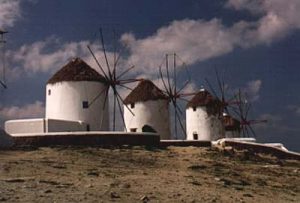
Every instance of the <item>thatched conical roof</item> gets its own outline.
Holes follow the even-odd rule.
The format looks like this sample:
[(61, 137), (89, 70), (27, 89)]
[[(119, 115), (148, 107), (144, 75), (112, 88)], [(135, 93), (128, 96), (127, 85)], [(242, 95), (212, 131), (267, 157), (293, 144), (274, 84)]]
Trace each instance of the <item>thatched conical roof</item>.
[(211, 95), (211, 93), (204, 89), (202, 89), (188, 102), (187, 107), (187, 108), (191, 107), (208, 106), (214, 106), (220, 104), (220, 101), (216, 98)]
[(124, 103), (125, 105), (138, 102), (153, 100), (168, 100), (168, 97), (154, 84), (149, 80), (142, 80), (135, 89), (133, 89), (131, 93), (125, 98)]
[(47, 84), (52, 84), (60, 82), (69, 81), (94, 81), (104, 83), (106, 82), (106, 79), (100, 74), (92, 68), (80, 58), (74, 58), (68, 63), (64, 66), (58, 71), (48, 80)]

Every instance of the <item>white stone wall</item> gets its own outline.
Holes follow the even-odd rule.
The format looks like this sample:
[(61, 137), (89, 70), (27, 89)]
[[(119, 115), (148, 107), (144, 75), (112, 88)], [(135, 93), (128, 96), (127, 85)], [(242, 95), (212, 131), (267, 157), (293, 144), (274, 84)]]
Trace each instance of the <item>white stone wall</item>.
[(160, 136), (160, 139), (170, 139), (171, 135), (170, 136), (170, 131), (169, 108), (169, 104), (167, 100), (153, 100), (155, 101), (149, 100), (151, 101), (142, 102), (138, 102), (134, 104), (134, 108), (133, 109), (129, 103), (128, 107), (133, 111), (134, 115), (124, 106), (124, 118), (127, 131), (131, 131), (136, 128), (136, 132), (142, 132), (142, 129), (144, 125), (148, 125), (155, 129)]
[(84, 123), (80, 121), (74, 121), (58, 120), (39, 118), (37, 119), (28, 119), (10, 120), (5, 122), (5, 131), (10, 134), (12, 135), (27, 134), (46, 133), (51, 132), (69, 132), (86, 131), (87, 127), (88, 126)]
[(44, 133), (46, 129), (45, 124), (45, 119), (41, 118), (37, 119), (26, 119), (10, 120), (5, 122), (5, 131), (10, 134), (14, 134), (31, 133)]
[(101, 96), (96, 99), (92, 105), (87, 108), (83, 108), (83, 102), (86, 101), (89, 103), (93, 101), (96, 97), (105, 87), (105, 85), (101, 83), (92, 81), (77, 81), (71, 82), (68, 81), (64, 82), (60, 82), (53, 84), (47, 84), (46, 91), (46, 119), (54, 119), (74, 121), (81, 121), (89, 125), (91, 131), (105, 131), (109, 130), (108, 97), (104, 110), (103, 109), (105, 95), (104, 91)]
[(224, 133), (224, 129), (222, 123), (218, 117), (213, 115), (208, 115), (206, 109), (206, 107), (197, 107), (195, 112), (192, 107), (190, 107), (186, 109), (186, 124), (187, 136), (187, 140), (194, 140), (194, 134), (198, 134), (198, 139), (195, 140), (203, 140), (209, 141), (216, 140), (222, 137)]

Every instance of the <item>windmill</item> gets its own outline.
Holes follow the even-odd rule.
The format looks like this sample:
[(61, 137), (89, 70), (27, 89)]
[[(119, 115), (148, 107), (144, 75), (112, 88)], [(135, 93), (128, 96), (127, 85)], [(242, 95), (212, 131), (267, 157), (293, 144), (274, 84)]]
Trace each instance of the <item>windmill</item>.
[(250, 137), (252, 134), (255, 138), (256, 136), (256, 134), (252, 126), (256, 124), (263, 123), (267, 123), (267, 120), (262, 120), (250, 119), (248, 118), (250, 110), (252, 106), (251, 105), (247, 100), (243, 98), (241, 91), (240, 89), (238, 92), (237, 98), (238, 96), (238, 110), (234, 109), (233, 110), (240, 120), (240, 128), (242, 132), (242, 136), (245, 137)]
[[(126, 131), (127, 131), (125, 124), (124, 117), (122, 111), (121, 103), (123, 104), (124, 102), (118, 90), (119, 87), (131, 90), (127, 85), (128, 84), (143, 80), (141, 79), (127, 79), (123, 77), (135, 67), (133, 66), (129, 67), (119, 74), (118, 69), (122, 52), (117, 49), (116, 43), (114, 43), (113, 48), (113, 59), (112, 66), (109, 60), (104, 41), (103, 33), (101, 27), (99, 31), (100, 35), (100, 40), (103, 53), (105, 60), (105, 66), (101, 65), (101, 64), (91, 47), (88, 45), (87, 47), (96, 63), (101, 72), (104, 76), (107, 84), (107, 88), (103, 89), (98, 95), (95, 95), (94, 99), (88, 104), (93, 106), (94, 101), (98, 99), (99, 97), (104, 95), (105, 99), (104, 103), (103, 108), (104, 109), (108, 99), (109, 93), (110, 88), (113, 93), (113, 130), (117, 129), (116, 128), (116, 116), (117, 106), (122, 118), (123, 125)], [(117, 34), (113, 31), (114, 42)], [(126, 106), (127, 109), (133, 114), (131, 110)], [(106, 66), (107, 71), (103, 68)]]
[[(178, 123), (181, 130), (185, 136), (186, 138), (186, 131), (181, 119), (183, 115), (183, 112), (180, 107), (178, 103), (179, 100), (187, 102), (188, 100), (185, 99), (185, 97), (194, 95), (197, 93), (184, 93), (185, 88), (187, 87), (190, 82), (190, 75), (186, 67), (186, 65), (179, 57), (176, 53), (172, 53), (174, 54), (166, 54), (164, 59), (160, 66), (159, 67), (159, 76), (163, 84), (164, 92), (167, 96), (173, 107), (174, 113), (174, 127), (175, 139), (179, 138), (178, 137)], [(177, 84), (178, 82), (178, 76), (177, 72), (178, 64), (178, 59), (180, 62), (180, 66), (182, 66), (186, 72), (188, 79), (184, 82), (182, 86), (178, 88)], [(173, 78), (173, 82), (171, 81), (171, 77)]]
[(227, 99), (227, 90), (228, 88), (224, 81), (224, 78), (219, 76), (217, 69), (215, 69), (215, 72), (217, 83), (219, 95), (215, 90), (207, 78), (205, 78), (205, 80), (209, 88), (215, 97), (219, 99), (221, 102), (221, 106), (219, 114), (219, 118), (222, 119), (223, 115), (224, 111), (225, 112), (230, 115), (229, 108), (232, 109), (238, 105), (239, 101), (237, 101), (236, 96), (237, 95), (232, 96), (231, 98)]
[(5, 31), (4, 31), (0, 29), (0, 44), (2, 51), (1, 55), (2, 61), (2, 69), (0, 75), (0, 86), (1, 86), (6, 89), (7, 88), (6, 84), (5, 75), (5, 48), (6, 40), (4, 39), (4, 35), (9, 32)]

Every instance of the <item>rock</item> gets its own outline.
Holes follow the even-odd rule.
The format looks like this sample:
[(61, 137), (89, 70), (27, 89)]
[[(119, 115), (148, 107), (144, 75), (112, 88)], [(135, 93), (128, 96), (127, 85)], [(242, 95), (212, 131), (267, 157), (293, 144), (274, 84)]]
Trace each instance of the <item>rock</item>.
[(246, 193), (242, 195), (245, 197), (255, 197), (253, 195), (249, 193)]
[(127, 189), (131, 187), (131, 185), (127, 183), (125, 183), (124, 185), (123, 183), (123, 188), (126, 188)]
[(120, 196), (115, 192), (111, 192), (110, 195), (111, 198), (120, 198)]
[(191, 181), (190, 183), (194, 185), (200, 186), (202, 184), (200, 182), (196, 181)]
[(140, 200), (144, 203), (146, 203), (150, 201), (149, 197), (145, 195), (141, 197)]
[(52, 190), (49, 189), (43, 192), (47, 194), (48, 193), (52, 193)]
[(221, 179), (217, 177), (213, 178), (217, 181), (220, 181)]
[(208, 167), (204, 165), (191, 165), (193, 166), (189, 166), (188, 169), (194, 170), (198, 170), (205, 169)]
[(8, 200), (8, 198), (2, 197), (0, 197), (0, 202), (4, 202)]
[(235, 189), (240, 191), (243, 190), (244, 190), (244, 188), (239, 186), (234, 187)]
[(99, 173), (95, 171), (91, 171), (86, 174), (89, 176), (97, 176), (98, 178), (99, 174)]

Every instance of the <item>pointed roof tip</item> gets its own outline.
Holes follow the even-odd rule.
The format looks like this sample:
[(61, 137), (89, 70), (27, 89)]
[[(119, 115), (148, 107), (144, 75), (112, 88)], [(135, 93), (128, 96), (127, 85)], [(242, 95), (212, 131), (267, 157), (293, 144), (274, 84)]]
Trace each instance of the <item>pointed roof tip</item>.
[(153, 100), (168, 100), (168, 98), (163, 92), (163, 91), (158, 88), (152, 81), (145, 79), (144, 79), (139, 82), (139, 83), (132, 91), (124, 100), (124, 103), (125, 105), (133, 103), (146, 101)]
[(188, 102), (186, 108), (192, 107), (207, 106), (218, 104), (220, 103), (219, 99), (215, 98), (209, 91), (203, 88), (201, 88), (197, 94)]
[(106, 79), (100, 74), (95, 70), (88, 65), (85, 61), (78, 57), (74, 57), (65, 65), (59, 70), (48, 80), (47, 84), (52, 84), (60, 82), (69, 81), (93, 81), (97, 82), (106, 83)]

